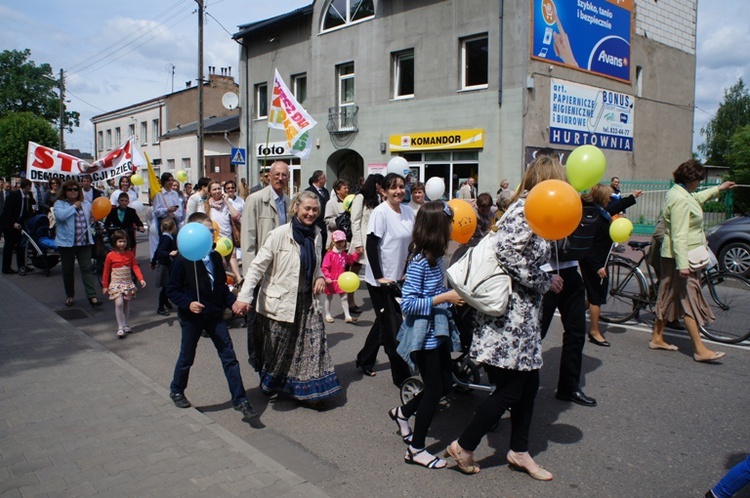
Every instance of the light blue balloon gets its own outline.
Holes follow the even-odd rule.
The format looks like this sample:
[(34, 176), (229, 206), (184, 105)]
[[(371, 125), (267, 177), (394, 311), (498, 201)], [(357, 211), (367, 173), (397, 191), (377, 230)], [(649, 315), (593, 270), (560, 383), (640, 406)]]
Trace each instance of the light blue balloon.
[(177, 238), (178, 249), (181, 255), (186, 259), (192, 261), (197, 261), (202, 259), (211, 251), (213, 244), (213, 238), (209, 229), (201, 223), (193, 222), (185, 225), (179, 232)]

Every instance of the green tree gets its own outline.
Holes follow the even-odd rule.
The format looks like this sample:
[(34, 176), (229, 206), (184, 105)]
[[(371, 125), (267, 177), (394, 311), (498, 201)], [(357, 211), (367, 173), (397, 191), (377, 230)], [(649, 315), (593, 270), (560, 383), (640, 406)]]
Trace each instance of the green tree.
[(47, 120), (30, 112), (13, 112), (0, 119), (0, 174), (6, 178), (12, 176), (25, 169), (28, 146), (29, 141), (52, 147), (57, 147), (59, 138), (56, 131)]
[[(60, 101), (57, 82), (50, 65), (46, 63), (37, 66), (34, 61), (30, 60), (31, 52), (28, 48), (22, 51), (14, 50), (5, 50), (0, 53), (0, 119), (12, 113), (21, 112), (30, 112), (59, 127)], [(64, 110), (64, 126), (71, 133), (75, 127), (80, 126), (80, 116), (78, 112)]]
[(728, 164), (727, 157), (729, 150), (729, 141), (738, 129), (750, 123), (750, 94), (741, 77), (736, 83), (724, 91), (724, 99), (718, 109), (715, 117), (711, 119), (707, 125), (699, 131), (706, 137), (705, 143), (697, 147), (706, 159), (707, 164), (724, 166)]
[[(730, 167), (730, 179), (739, 184), (750, 184), (750, 123), (738, 129), (731, 137), (728, 144), (727, 162)], [(744, 188), (734, 189), (734, 211), (737, 213), (750, 213), (750, 192)]]

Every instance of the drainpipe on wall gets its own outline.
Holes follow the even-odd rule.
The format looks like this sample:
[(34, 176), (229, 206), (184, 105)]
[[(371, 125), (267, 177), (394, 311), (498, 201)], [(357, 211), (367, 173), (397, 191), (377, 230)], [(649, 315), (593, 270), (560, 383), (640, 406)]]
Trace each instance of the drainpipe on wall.
[(503, 26), (504, 4), (504, 0), (499, 0), (499, 54), (498, 59), (499, 63), (498, 74), (498, 105), (501, 109), (503, 100), (503, 44), (504, 46), (503, 37)]

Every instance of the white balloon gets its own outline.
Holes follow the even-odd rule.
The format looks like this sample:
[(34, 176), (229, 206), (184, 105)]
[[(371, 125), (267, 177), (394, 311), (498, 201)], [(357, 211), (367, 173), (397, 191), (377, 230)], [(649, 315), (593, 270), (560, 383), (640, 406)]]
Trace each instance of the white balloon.
[(395, 173), (400, 175), (406, 177), (409, 173), (408, 161), (404, 158), (400, 156), (396, 156), (389, 160), (387, 167), (387, 173)]
[(445, 191), (445, 186), (444, 179), (440, 177), (432, 177), (426, 182), (425, 187), (425, 193), (430, 200), (432, 201), (441, 199)]
[(133, 208), (140, 216), (142, 214), (144, 209), (145, 209), (145, 206), (141, 201), (137, 200), (129, 203), (129, 207)]

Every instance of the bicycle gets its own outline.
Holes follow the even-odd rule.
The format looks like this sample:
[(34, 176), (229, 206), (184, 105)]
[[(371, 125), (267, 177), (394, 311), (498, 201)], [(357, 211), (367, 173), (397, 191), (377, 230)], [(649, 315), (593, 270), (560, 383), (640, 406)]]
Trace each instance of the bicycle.
[[(607, 271), (609, 278), (607, 303), (601, 306), (600, 320), (610, 323), (624, 323), (638, 315), (642, 308), (654, 312), (658, 294), (658, 282), (652, 268), (646, 264), (646, 276), (641, 268), (648, 255), (647, 249), (652, 243), (647, 241), (629, 241), (628, 245), (642, 254), (637, 261), (618, 255), (611, 255), (607, 263)], [(707, 338), (721, 343), (732, 344), (738, 343), (750, 338), (750, 281), (740, 275), (720, 270), (717, 265), (702, 272), (701, 287), (705, 299), (716, 318), (714, 322), (701, 326), (700, 331)]]

